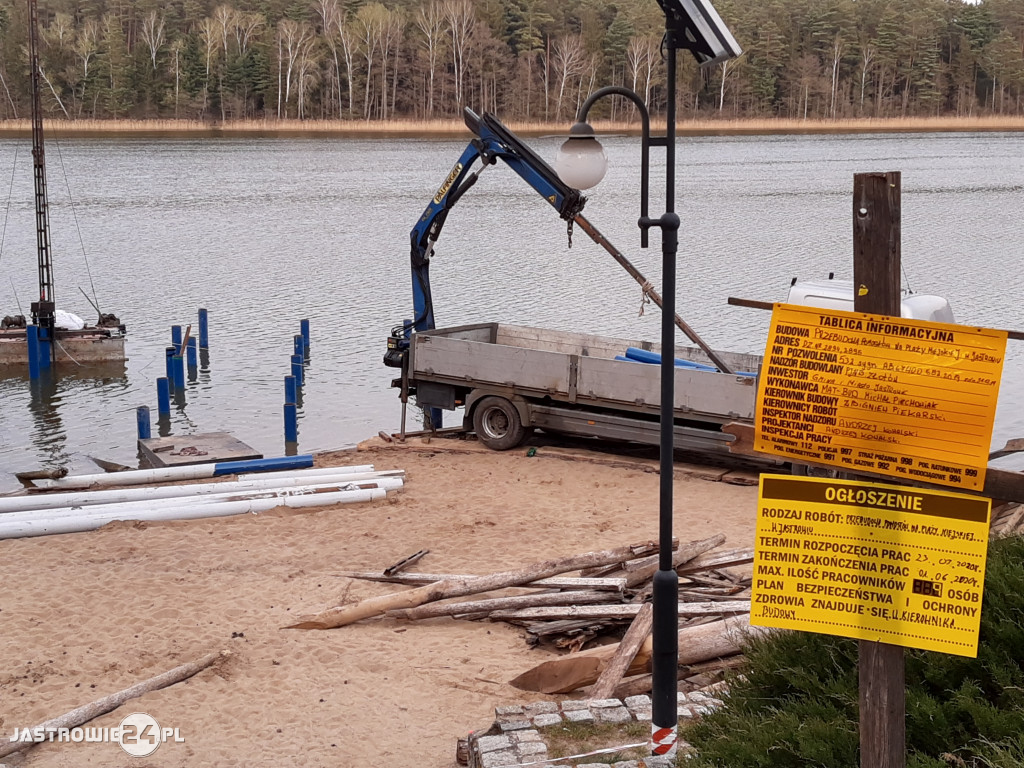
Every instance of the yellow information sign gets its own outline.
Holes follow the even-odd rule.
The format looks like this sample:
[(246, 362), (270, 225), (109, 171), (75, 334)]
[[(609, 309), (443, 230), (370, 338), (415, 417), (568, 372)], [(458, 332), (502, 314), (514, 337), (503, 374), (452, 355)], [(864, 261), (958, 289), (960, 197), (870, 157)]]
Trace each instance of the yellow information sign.
[(886, 484), (772, 475), (761, 476), (754, 563), (751, 624), (843, 636), (976, 657), (989, 530), (990, 499)]
[(976, 490), (983, 488), (1007, 336), (1006, 332), (874, 315), (777, 304), (774, 310), (757, 396), (755, 451), (805, 461)]

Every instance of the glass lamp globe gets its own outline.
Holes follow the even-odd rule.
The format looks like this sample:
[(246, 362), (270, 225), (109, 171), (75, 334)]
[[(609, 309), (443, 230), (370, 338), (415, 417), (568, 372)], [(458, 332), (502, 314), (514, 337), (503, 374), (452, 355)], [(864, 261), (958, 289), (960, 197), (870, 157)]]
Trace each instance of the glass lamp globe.
[(566, 140), (558, 150), (555, 161), (555, 170), (562, 181), (573, 188), (584, 190), (596, 186), (604, 177), (607, 170), (607, 158), (603, 148), (594, 136), (591, 127), (584, 123), (578, 123), (570, 130), (570, 138)]

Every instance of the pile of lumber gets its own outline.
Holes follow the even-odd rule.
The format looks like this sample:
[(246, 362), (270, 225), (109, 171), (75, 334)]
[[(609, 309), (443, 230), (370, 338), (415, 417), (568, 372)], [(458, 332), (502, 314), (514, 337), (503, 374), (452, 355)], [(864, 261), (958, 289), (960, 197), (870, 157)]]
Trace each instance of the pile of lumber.
[(1024, 504), (1008, 502), (998, 504), (994, 502), (992, 507), (990, 533), (993, 538), (1024, 535)]
[[(411, 573), (403, 569), (426, 553), (421, 552), (378, 572), (337, 572), (347, 578), (411, 585), (415, 588), (371, 598), (354, 604), (336, 607), (301, 619), (289, 628), (330, 629), (379, 615), (406, 621), (451, 617), (458, 620), (507, 622), (524, 629), (528, 644), (544, 643), (577, 652), (588, 642), (602, 636), (625, 637), (623, 650), (616, 661), (615, 680), (602, 686), (616, 692), (622, 675), (649, 672), (652, 579), (658, 568), (658, 545), (650, 541), (626, 546), (531, 564), (519, 569), (483, 575)], [(718, 660), (719, 667), (731, 663), (720, 659), (739, 653), (742, 630), (748, 627), (751, 579), (727, 569), (751, 564), (754, 550), (722, 548), (726, 537), (721, 535), (681, 544), (673, 542), (672, 562), (680, 579), (678, 612), (680, 632), (685, 634), (687, 647), (696, 649), (680, 661), (688, 665)], [(606, 646), (568, 656), (579, 661), (570, 677), (557, 673), (558, 683), (551, 683), (546, 672), (521, 676), (512, 684), (531, 690), (562, 693), (593, 682), (610, 665), (616, 646)], [(634, 681), (630, 692), (644, 690), (643, 679)]]

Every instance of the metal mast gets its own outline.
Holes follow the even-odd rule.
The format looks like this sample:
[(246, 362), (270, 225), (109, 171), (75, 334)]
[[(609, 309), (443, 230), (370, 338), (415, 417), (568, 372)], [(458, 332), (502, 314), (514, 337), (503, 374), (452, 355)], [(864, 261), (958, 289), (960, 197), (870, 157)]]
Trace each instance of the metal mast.
[(29, 47), (32, 99), (32, 125), (34, 173), (35, 206), (37, 237), (39, 288), (39, 302), (32, 305), (33, 323), (53, 328), (55, 302), (50, 243), (42, 118), (40, 76), (38, 53), (38, 13), (36, 0), (29, 0)]

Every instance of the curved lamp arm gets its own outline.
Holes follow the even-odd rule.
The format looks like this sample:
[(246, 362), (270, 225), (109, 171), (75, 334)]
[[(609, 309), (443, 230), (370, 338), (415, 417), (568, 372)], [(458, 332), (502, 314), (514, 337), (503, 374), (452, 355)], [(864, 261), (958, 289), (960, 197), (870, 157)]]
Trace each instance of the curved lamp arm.
[(577, 117), (577, 124), (586, 123), (589, 111), (596, 101), (606, 96), (617, 95), (625, 97), (636, 105), (641, 115), (642, 127), (641, 168), (641, 216), (639, 225), (641, 229), (641, 248), (648, 248), (648, 208), (649, 164), (650, 129), (649, 112), (642, 98), (633, 90), (619, 86), (608, 86), (595, 91), (588, 97), (580, 108)]

